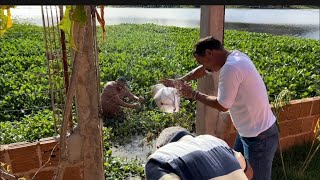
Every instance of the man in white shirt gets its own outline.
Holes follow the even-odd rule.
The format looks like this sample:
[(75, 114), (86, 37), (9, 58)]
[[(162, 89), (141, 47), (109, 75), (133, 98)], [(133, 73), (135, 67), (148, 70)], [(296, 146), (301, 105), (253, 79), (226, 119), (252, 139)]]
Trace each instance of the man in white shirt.
[[(176, 86), (181, 96), (199, 101), (209, 106), (222, 111), (229, 111), (234, 125), (238, 132), (234, 148), (237, 151), (241, 152), (249, 161), (253, 169), (254, 175), (253, 179), (258, 180), (270, 180), (271, 176), (272, 162), (277, 148), (279, 137), (278, 129), (275, 123), (276, 119), (271, 110), (265, 85), (253, 63), (247, 55), (237, 50), (230, 52), (223, 47), (220, 41), (211, 36), (200, 40), (195, 46), (194, 54), (196, 61), (201, 65), (196, 68), (182, 77), (176, 80), (170, 79), (163, 79), (162, 82), (167, 86)], [(203, 77), (209, 72), (216, 72), (220, 70), (218, 88), (218, 93), (217, 97), (207, 95), (198, 91), (194, 91), (190, 85), (185, 82)]]

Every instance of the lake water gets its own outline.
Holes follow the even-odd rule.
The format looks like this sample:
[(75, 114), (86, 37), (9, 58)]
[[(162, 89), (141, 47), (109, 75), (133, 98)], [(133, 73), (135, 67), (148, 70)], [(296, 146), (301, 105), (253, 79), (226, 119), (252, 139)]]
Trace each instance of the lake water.
[[(225, 29), (229, 29), (242, 30), (254, 32), (261, 32), (279, 35), (287, 35), (299, 37), (315, 39), (319, 40), (320, 34), (319, 32), (320, 10), (316, 9), (235, 9), (226, 9), (225, 14)], [(132, 23), (137, 24), (152, 23), (160, 25), (199, 28), (200, 26), (200, 8), (109, 8), (109, 7), (105, 9), (105, 19), (107, 25), (112, 25), (124, 23)], [(38, 25), (42, 25), (41, 6), (16, 6), (18, 7), (12, 10), (12, 16), (20, 21), (33, 23)], [(52, 12), (56, 12), (54, 8)]]

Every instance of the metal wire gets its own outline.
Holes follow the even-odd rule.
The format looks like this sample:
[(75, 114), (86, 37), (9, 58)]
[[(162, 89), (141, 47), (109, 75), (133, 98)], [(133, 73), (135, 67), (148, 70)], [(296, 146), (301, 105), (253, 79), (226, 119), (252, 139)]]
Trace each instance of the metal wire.
[[(4, 95), (0, 95), (1, 96), (9, 96), (14, 95), (14, 96), (29, 95), (37, 95), (48, 94), (52, 91), (49, 90), (45, 90), (47, 91), (40, 91), (36, 92), (38, 91), (34, 92), (35, 91), (31, 92), (19, 93), (9, 92)], [(59, 91), (64, 88), (60, 88), (60, 89), (57, 90)], [(56, 90), (55, 92), (57, 92)]]
[[(32, 71), (28, 70), (24, 71), (18, 72), (14, 72), (14, 74), (8, 74), (0, 73), (0, 76), (16, 76), (23, 75), (21, 76), (25, 75), (26, 76), (26, 72), (28, 72), (28, 75), (27, 76), (29, 76), (29, 74), (35, 73), (34, 74), (41, 77), (45, 77), (49, 75), (57, 75), (62, 74), (65, 72), (63, 71), (56, 71), (53, 73), (45, 73), (47, 74)], [(70, 75), (70, 72), (69, 73)]]
[[(19, 81), (23, 81), (26, 77), (35, 76), (35, 81), (32, 83), (43, 81), (43, 78), (48, 81), (48, 86), (39, 91), (25, 92), (18, 87), (14, 89), (10, 89), (0, 95), (1, 97), (14, 96), (14, 97), (35, 96), (39, 98), (43, 97), (48, 99), (44, 106), (40, 107), (35, 106), (33, 107), (26, 107), (18, 109), (14, 108), (0, 108), (0, 112), (5, 113), (3, 114), (30, 111), (36, 111), (42, 109), (47, 109), (51, 107), (53, 112), (54, 130), (57, 134), (57, 126), (62, 117), (65, 100), (65, 96), (67, 92), (68, 80), (71, 73), (71, 69), (68, 65), (68, 59), (70, 59), (71, 55), (67, 48), (62, 49), (62, 45), (65, 44), (65, 39), (61, 39), (62, 32), (58, 26), (63, 16), (63, 8), (56, 6), (41, 6), (43, 32), (42, 32), (44, 39), (45, 53), (40, 52), (40, 56), (42, 53), (46, 59), (46, 62), (38, 63), (38, 66), (46, 65), (47, 68), (46, 73), (41, 70), (36, 69), (36, 70), (27, 69), (23, 71), (14, 72), (10, 74), (6, 74), (4, 71), (0, 73), (0, 77), (5, 80), (15, 79), (19, 79)], [(21, 36), (27, 35), (29, 34), (11, 33)], [(62, 64), (63, 60), (65, 60), (65, 64)], [(40, 32), (36, 32), (35, 34), (40, 34)], [(29, 76), (25, 76), (27, 72)], [(47, 104), (49, 101), (51, 105)]]
[(33, 110), (46, 109), (52, 107), (50, 106), (44, 106), (40, 107), (32, 108), (16, 109), (2, 109), (0, 112), (4, 113), (13, 112), (21, 112)]
[[(45, 46), (47, 56), (47, 67), (49, 84), (51, 97), (51, 101), (52, 111), (55, 112), (54, 100), (54, 96), (55, 97), (53, 93), (54, 91), (54, 85), (52, 81), (51, 68), (50, 63), (50, 59), (48, 55), (50, 51), (51, 53), (52, 51), (52, 49), (51, 44), (49, 40), (51, 40), (50, 26), (49, 23), (48, 10), (47, 6), (45, 7), (46, 11), (45, 11), (44, 10), (43, 6), (41, 6), (42, 15), (43, 27), (44, 32)], [(53, 114), (54, 126), (54, 130), (56, 134), (57, 132), (57, 120), (55, 114)], [(45, 12), (46, 12), (46, 18), (48, 19), (45, 19)], [(46, 24), (47, 21), (47, 26)], [(48, 33), (47, 31), (48, 29)], [(55, 57), (54, 55), (53, 57)]]

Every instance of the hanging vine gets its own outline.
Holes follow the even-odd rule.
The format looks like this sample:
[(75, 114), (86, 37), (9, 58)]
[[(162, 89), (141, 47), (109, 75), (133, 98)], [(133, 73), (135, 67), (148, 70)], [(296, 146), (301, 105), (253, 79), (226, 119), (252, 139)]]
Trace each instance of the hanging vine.
[(3, 5), (1, 6), (0, 7), (0, 37), (2, 37), (7, 30), (8, 29), (11, 27), (12, 27), (13, 21), (11, 16), (11, 12), (10, 9), (16, 7), (14, 6), (9, 6)]
[(100, 14), (101, 14), (100, 16), (96, 8), (95, 9), (96, 16), (98, 21), (99, 22), (102, 29), (102, 33), (103, 31), (102, 36), (103, 40), (105, 40), (105, 27), (104, 12), (104, 6), (100, 6)]
[[(70, 42), (70, 46), (74, 49), (77, 50), (77, 48), (75, 45), (73, 37), (72, 30), (74, 23), (74, 22), (78, 22), (81, 26), (85, 25), (87, 18), (85, 10), (83, 5), (79, 5), (75, 6), (66, 6), (66, 9), (65, 14), (59, 26), (69, 37)], [(105, 38), (105, 29), (104, 10), (104, 6), (100, 6), (100, 10), (101, 16), (99, 14), (95, 6), (94, 9), (94, 13), (96, 13), (96, 15), (97, 19), (101, 26), (103, 31), (103, 41)]]

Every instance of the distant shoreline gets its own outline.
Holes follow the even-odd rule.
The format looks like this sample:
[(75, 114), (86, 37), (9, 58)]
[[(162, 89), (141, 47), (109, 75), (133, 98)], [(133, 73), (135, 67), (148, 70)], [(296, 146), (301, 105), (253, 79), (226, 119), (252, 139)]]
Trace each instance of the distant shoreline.
[[(225, 8), (229, 9), (230, 8), (237, 8), (241, 9), (245, 8), (252, 9), (320, 9), (320, 6), (308, 5), (258, 5), (254, 6), (238, 5), (225, 5)], [(132, 7), (136, 8), (137, 7), (156, 8), (200, 8), (200, 6), (198, 5), (136, 5), (132, 6), (126, 5), (118, 5), (112, 6), (105, 6), (107, 7)]]

